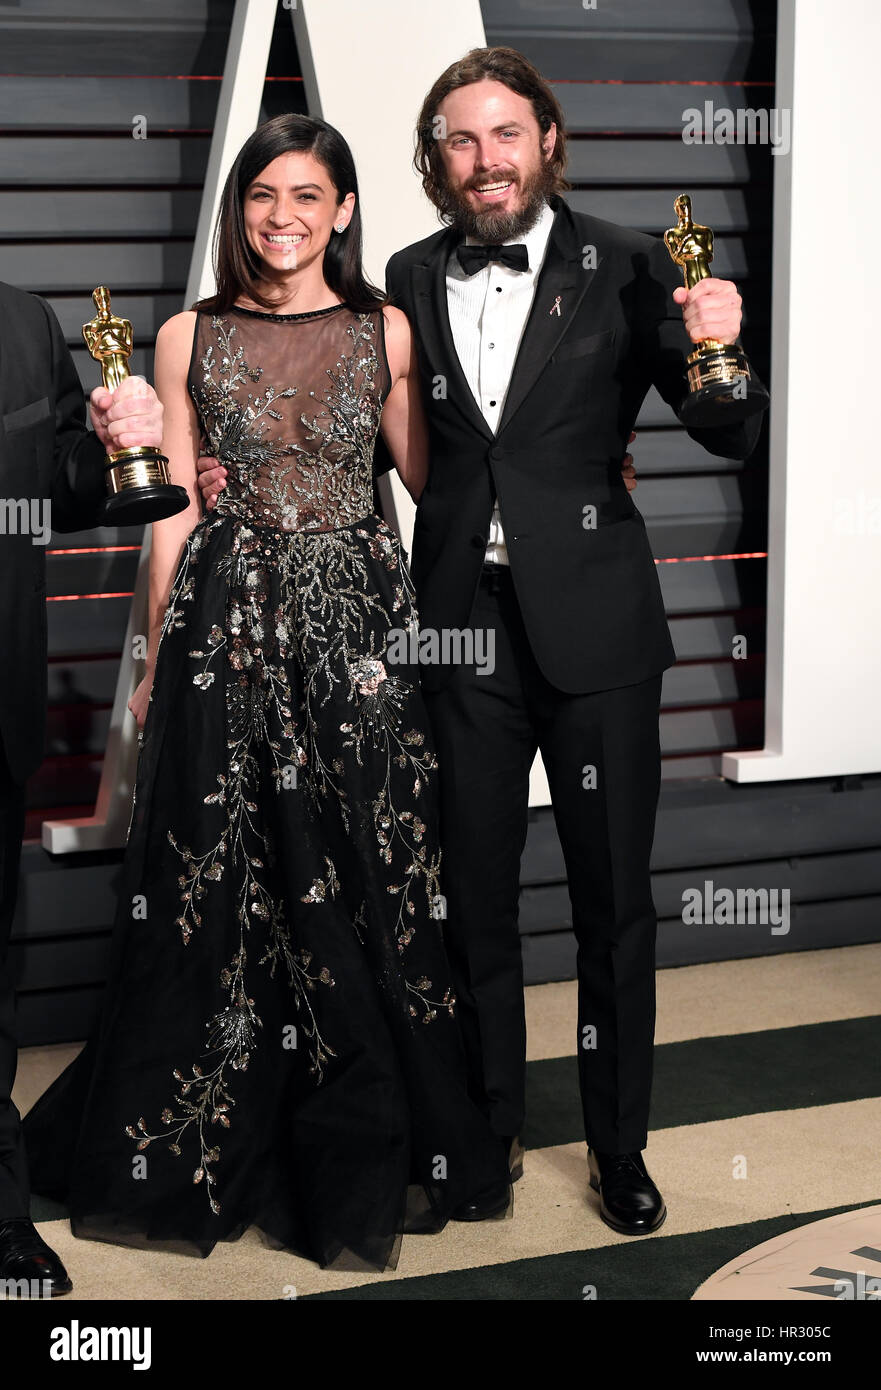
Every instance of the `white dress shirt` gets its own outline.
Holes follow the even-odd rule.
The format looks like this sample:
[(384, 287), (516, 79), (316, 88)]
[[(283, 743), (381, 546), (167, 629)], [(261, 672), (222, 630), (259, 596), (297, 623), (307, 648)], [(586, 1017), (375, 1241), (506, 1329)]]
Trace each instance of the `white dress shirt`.
[[(493, 431), (497, 431), (517, 354), (533, 301), (538, 275), (543, 263), (554, 218), (554, 210), (547, 203), (529, 233), (509, 240), (503, 244), (526, 244), (530, 268), (517, 272), (494, 261), (469, 277), (461, 267), (455, 248), (449, 258), (446, 274), (447, 303), (453, 340), (465, 377), (481, 412)], [(509, 564), (497, 499), (491, 519), (486, 561)], [(481, 244), (478, 238), (467, 237), (466, 244)]]

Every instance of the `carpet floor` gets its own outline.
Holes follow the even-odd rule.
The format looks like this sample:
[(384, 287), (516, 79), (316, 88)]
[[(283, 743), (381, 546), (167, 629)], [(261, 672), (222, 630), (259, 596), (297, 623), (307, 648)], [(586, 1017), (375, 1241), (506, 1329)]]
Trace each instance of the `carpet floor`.
[[(218, 1246), (207, 1260), (73, 1239), (63, 1208), (34, 1197), (32, 1214), (44, 1237), (62, 1256), (75, 1283), (74, 1299), (257, 1300), (292, 1298), (386, 1300), (687, 1300), (714, 1272), (752, 1247), (824, 1218), (881, 1202), (878, 1135), (881, 1131), (881, 943), (665, 970), (659, 973), (654, 1090), (646, 1164), (665, 1196), (669, 1217), (657, 1235), (636, 1239), (615, 1234), (600, 1221), (596, 1197), (589, 1191), (576, 1076), (576, 986), (567, 982), (528, 989), (528, 1111), (525, 1174), (516, 1187), (513, 1220), (449, 1226), (437, 1236), (405, 1236), (397, 1269), (381, 1275), (323, 1271), (306, 1260), (267, 1248), (253, 1229), (235, 1243)], [(24, 1112), (78, 1050), (77, 1044), (22, 1050), (14, 1096)]]

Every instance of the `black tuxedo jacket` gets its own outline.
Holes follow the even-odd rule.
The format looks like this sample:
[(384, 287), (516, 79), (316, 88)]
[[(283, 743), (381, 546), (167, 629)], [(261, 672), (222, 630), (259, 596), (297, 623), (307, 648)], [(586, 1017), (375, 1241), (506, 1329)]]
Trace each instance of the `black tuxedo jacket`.
[[(676, 412), (686, 394), (685, 358), (693, 348), (671, 293), (683, 282), (662, 241), (574, 211), (556, 196), (552, 231), (496, 435), (486, 424), (461, 369), (451, 333), (445, 287), (446, 262), (459, 236), (448, 228), (395, 254), (388, 263), (386, 284), (391, 301), (405, 312), (415, 332), (430, 436), (430, 477), (416, 514), (411, 563), (422, 628), (466, 628), (479, 579), (494, 501), (498, 499), (515, 589), (532, 651), (546, 679), (565, 693), (583, 693), (633, 684), (659, 673), (675, 662), (656, 570), (643, 519), (621, 479), (622, 459), (641, 404), (652, 383)], [(713, 455), (746, 459), (756, 445), (761, 416), (737, 425), (688, 432)], [(428, 691), (441, 687), (452, 668), (425, 666), (421, 678)], [(379, 446), (377, 467), (390, 466), (387, 450)]]
[(0, 622), (4, 669), (0, 689), (0, 731), (13, 779), (23, 783), (37, 768), (44, 757), (46, 718), (47, 662), (46, 544), (32, 542), (32, 529), (23, 530), (26, 515), (34, 515), (60, 533), (88, 529), (100, 524), (100, 508), (106, 494), (103, 474), (104, 450), (94, 433), (87, 429), (85, 401), (76, 370), (54, 313), (44, 301), (0, 282)]

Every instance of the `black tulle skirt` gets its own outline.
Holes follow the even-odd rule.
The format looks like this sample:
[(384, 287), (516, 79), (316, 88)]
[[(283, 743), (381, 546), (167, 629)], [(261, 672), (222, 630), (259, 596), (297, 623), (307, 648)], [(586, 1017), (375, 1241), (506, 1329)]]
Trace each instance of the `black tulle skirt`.
[(442, 934), (445, 914), (435, 808), (437, 769), (415, 669), (389, 661), (389, 636), (416, 623), (412, 587), (397, 537), (377, 515), (335, 531), (308, 533), (250, 527), (220, 510), (200, 522), (188, 538), (170, 596), (142, 741), (104, 1005), (88, 1046), (27, 1115), (24, 1125), (33, 1190), (66, 1201), (76, 1236), (205, 1254), (254, 1224), (269, 1241), (329, 1267), (380, 1270), (395, 1265), (402, 1233), (438, 1231), (460, 1203), (508, 1180), (504, 1152), (466, 1089), (465, 1066)]

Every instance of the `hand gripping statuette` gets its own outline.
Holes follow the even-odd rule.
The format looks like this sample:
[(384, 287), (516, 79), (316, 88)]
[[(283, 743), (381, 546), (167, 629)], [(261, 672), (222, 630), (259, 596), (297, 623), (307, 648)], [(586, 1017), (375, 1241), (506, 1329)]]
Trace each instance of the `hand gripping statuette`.
[[(706, 339), (699, 342), (687, 358), (687, 377), (688, 392), (679, 411), (679, 418), (686, 427), (711, 427), (736, 422), (762, 411), (770, 398), (764, 387), (752, 378), (748, 361), (740, 348), (714, 339)], [(664, 233), (664, 240), (672, 260), (682, 268), (685, 287), (691, 290), (703, 279), (711, 275), (709, 264), (713, 257), (713, 234), (711, 228), (693, 222), (690, 195), (681, 194), (673, 201), (678, 224)]]
[[(105, 469), (108, 493), (102, 513), (102, 524), (127, 526), (157, 521), (179, 513), (187, 507), (189, 500), (186, 489), (169, 481), (168, 460), (158, 449), (145, 445), (118, 449), (107, 454)], [(112, 392), (131, 374), (128, 362), (133, 349), (132, 324), (111, 313), (109, 289), (100, 285), (92, 292), (97, 313), (82, 329), (83, 337), (91, 356), (101, 363), (103, 386)]]

